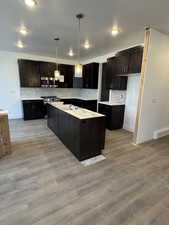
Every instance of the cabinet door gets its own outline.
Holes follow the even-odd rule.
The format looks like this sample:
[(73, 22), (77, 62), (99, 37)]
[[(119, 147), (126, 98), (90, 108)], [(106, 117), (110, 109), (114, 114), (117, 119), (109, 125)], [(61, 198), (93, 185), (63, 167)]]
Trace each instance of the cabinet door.
[(110, 105), (99, 104), (99, 113), (104, 114), (106, 117), (106, 128), (111, 129), (109, 130), (120, 129), (123, 127), (124, 113), (125, 105), (109, 106)]
[(128, 74), (129, 69), (129, 65), (130, 55), (128, 51), (129, 50), (125, 50), (120, 52), (116, 55), (117, 59), (116, 57), (117, 62), (116, 71), (117, 69), (117, 74)]
[(39, 62), (39, 66), (40, 76), (43, 77), (49, 77), (48, 68), (48, 62)]
[(89, 109), (87, 110), (95, 111), (96, 113), (97, 109), (97, 100), (87, 100), (85, 101), (84, 102), (84, 108)]
[(49, 62), (48, 65), (48, 74), (50, 77), (54, 77), (54, 73), (56, 69), (56, 63), (53, 63)]
[(128, 78), (127, 76), (122, 77), (124, 76), (120, 77), (120, 89), (118, 90), (127, 90), (127, 86)]
[(107, 71), (108, 63), (103, 63), (102, 66), (102, 80), (101, 95), (101, 101), (107, 101), (109, 99), (109, 95), (110, 83), (108, 80), (108, 73)]
[(114, 76), (111, 83), (110, 89), (115, 90), (126, 90), (127, 89), (127, 85), (128, 77), (126, 76)]
[(125, 105), (117, 105), (115, 106), (111, 106), (112, 108), (112, 113), (111, 124), (111, 128), (114, 129), (122, 129), (123, 127), (124, 115)]
[(90, 69), (90, 75), (89, 73), (90, 87), (92, 89), (97, 89), (98, 87), (98, 78), (99, 68), (99, 64), (97, 63), (93, 63), (89, 65)]
[(96, 89), (98, 88), (98, 80), (99, 64), (97, 63), (89, 63), (91, 64), (87, 64), (83, 66), (83, 88)]
[(26, 100), (28, 101), (23, 101), (23, 108), (24, 116), (24, 120), (28, 120), (37, 119), (44, 118), (45, 112), (45, 110), (43, 100)]
[(64, 76), (64, 80), (63, 84), (62, 82), (59, 83), (59, 87), (68, 88), (73, 88), (73, 81), (74, 71), (74, 67), (75, 66), (71, 65), (60, 64), (59, 67), (60, 74)]
[(113, 58), (109, 58), (107, 61), (106, 77), (106, 88), (109, 89), (111, 88), (111, 84), (114, 77), (117, 73), (117, 58), (115, 57), (111, 57)]
[(141, 71), (142, 62), (143, 54), (143, 47), (138, 47), (131, 49), (130, 56), (129, 69), (129, 73), (140, 73)]
[(73, 104), (73, 105), (83, 108), (85, 108), (85, 105), (83, 100), (79, 99), (74, 99)]
[(112, 80), (110, 87), (110, 89), (115, 90), (120, 90), (120, 81), (119, 77), (113, 77)]
[(90, 68), (88, 63), (87, 65), (84, 65), (83, 68), (83, 88), (90, 88), (90, 82), (89, 78), (90, 74), (89, 76), (90, 72)]
[(111, 131), (112, 129), (111, 119), (112, 117), (112, 112), (111, 107), (103, 104), (99, 104), (99, 113), (100, 113), (106, 116), (106, 128), (110, 129)]
[(61, 101), (65, 103), (63, 104), (74, 104), (74, 99), (72, 98), (67, 99), (69, 98), (66, 99), (63, 99), (62, 97)]
[(56, 69), (56, 65), (55, 63), (45, 62), (39, 62), (40, 74), (41, 77), (54, 77), (54, 72)]
[(66, 71), (67, 71), (65, 79), (65, 87), (68, 88), (73, 88), (73, 84), (74, 70), (74, 66), (72, 65), (66, 65)]
[(111, 75), (111, 77), (117, 74), (117, 66), (118, 60), (117, 62), (117, 57), (111, 57), (113, 58), (108, 58), (107, 61), (107, 73)]
[(19, 69), (20, 81), (20, 86), (23, 87), (40, 87), (40, 77), (39, 66), (39, 62), (35, 61), (28, 60), (24, 60), (20, 59), (22, 60), (18, 60)]

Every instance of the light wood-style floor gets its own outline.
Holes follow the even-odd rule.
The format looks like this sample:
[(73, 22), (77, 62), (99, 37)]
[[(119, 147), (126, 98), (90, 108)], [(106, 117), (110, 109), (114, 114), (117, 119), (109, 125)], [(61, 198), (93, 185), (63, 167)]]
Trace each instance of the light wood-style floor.
[(131, 134), (123, 130), (115, 131), (111, 132), (107, 130), (106, 139), (106, 147), (103, 153), (106, 157), (106, 160), (84, 168), (51, 131), (47, 128), (45, 120), (39, 120), (23, 122), (22, 120), (10, 121), (13, 154), (1, 160), (0, 161), (0, 225), (169, 225), (169, 137), (167, 137), (138, 146), (131, 145)]

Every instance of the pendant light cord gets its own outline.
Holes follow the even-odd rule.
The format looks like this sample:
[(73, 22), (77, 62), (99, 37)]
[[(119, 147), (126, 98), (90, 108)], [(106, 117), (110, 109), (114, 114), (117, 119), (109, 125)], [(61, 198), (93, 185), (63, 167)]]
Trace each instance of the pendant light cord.
[(58, 72), (59, 67), (58, 69), (58, 47), (57, 43), (59, 40), (59, 38), (55, 38), (54, 40), (56, 41), (56, 69)]
[(78, 33), (79, 31), (78, 38), (78, 64), (80, 64), (80, 40), (81, 42), (80, 37), (81, 39), (80, 35), (81, 29), (80, 30), (81, 26), (81, 22), (79, 17), (78, 26), (78, 30), (79, 28)]
[(57, 40), (56, 42), (56, 69), (58, 72), (58, 64), (57, 60), (58, 56), (58, 51)]

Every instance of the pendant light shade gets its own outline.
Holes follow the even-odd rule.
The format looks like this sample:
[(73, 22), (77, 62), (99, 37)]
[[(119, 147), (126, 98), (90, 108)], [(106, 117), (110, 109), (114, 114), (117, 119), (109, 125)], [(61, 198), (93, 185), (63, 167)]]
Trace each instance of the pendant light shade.
[(75, 67), (75, 77), (82, 77), (82, 73), (83, 67), (81, 64), (76, 64)]
[(64, 82), (64, 76), (60, 74), (59, 68), (57, 60), (58, 60), (58, 47), (57, 42), (61, 39), (58, 38), (53, 39), (56, 41), (56, 70), (54, 71), (54, 75), (55, 81)]
[(60, 71), (59, 70), (55, 70), (54, 73), (55, 78), (61, 77), (60, 76)]
[(54, 72), (55, 79), (56, 79), (60, 76), (60, 72), (58, 68), (58, 61), (57, 63), (58, 57), (58, 45), (57, 44), (60, 39), (58, 38), (53, 39), (56, 41), (56, 70)]
[(78, 39), (78, 62), (75, 66), (75, 77), (82, 77), (82, 73), (83, 67), (80, 63), (80, 36), (81, 32), (80, 34), (81, 30), (81, 23), (80, 23), (82, 18), (84, 18), (84, 15), (82, 14), (77, 14), (76, 17), (78, 20), (78, 32), (79, 30)]

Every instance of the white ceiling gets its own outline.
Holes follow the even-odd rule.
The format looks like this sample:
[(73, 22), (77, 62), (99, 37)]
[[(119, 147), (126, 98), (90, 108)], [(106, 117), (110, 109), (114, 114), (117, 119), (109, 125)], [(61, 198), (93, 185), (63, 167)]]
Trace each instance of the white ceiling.
[[(169, 16), (168, 12), (169, 8), (169, 0), (108, 0), (38, 0), (38, 5), (35, 9), (30, 9), (26, 7), (23, 0), (1, 0), (0, 5), (0, 31), (1, 37), (0, 46), (0, 50), (16, 51), (49, 56), (55, 56), (55, 43), (52, 39), (57, 36), (61, 38), (60, 42), (59, 53), (59, 58), (70, 58), (67, 54), (69, 47), (73, 47), (76, 51), (77, 43), (77, 20), (75, 16), (78, 13), (84, 13), (85, 17), (82, 21), (82, 40), (89, 39), (93, 45), (90, 50), (81, 49), (81, 54), (82, 58), (89, 58), (107, 53), (124, 42), (130, 35), (139, 34), (143, 30), (145, 26), (149, 25), (161, 31), (169, 34)], [(120, 34), (115, 38), (111, 36), (111, 28), (114, 23), (118, 23), (121, 30)], [(30, 31), (29, 35), (23, 38), (17, 31), (21, 24), (24, 24)], [(15, 46), (15, 42), (21, 37), (26, 45), (24, 49), (20, 50)]]

